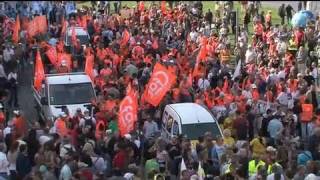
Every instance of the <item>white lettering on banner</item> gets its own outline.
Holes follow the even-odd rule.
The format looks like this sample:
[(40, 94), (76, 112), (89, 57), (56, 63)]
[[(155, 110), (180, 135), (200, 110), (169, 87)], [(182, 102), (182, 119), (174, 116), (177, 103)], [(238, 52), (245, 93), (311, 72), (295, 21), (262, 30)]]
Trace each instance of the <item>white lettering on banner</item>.
[(120, 112), (121, 112), (122, 115), (123, 113), (123, 117), (122, 117), (125, 123), (128, 124), (131, 122), (135, 121), (134, 120), (133, 110), (132, 105), (133, 102), (131, 97), (129, 96), (127, 96), (124, 100), (122, 107)]
[(169, 81), (169, 78), (167, 74), (163, 71), (157, 71), (159, 72), (155, 72), (154, 76), (153, 81), (151, 81), (148, 89), (150, 90), (148, 92), (152, 94), (154, 96), (158, 94), (160, 91), (161, 93), (161, 89), (167, 85)]

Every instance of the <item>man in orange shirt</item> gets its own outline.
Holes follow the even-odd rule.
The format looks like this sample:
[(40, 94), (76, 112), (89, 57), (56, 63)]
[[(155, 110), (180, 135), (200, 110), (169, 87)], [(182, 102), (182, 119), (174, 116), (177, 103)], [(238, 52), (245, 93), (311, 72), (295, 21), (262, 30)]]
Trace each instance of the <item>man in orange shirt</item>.
[(18, 110), (14, 110), (13, 112), (15, 116), (14, 117), (12, 120), (13, 124), (16, 129), (17, 135), (20, 137), (24, 137), (26, 135), (27, 131), (27, 126), (24, 118), (23, 117), (22, 115), (21, 117), (21, 112)]

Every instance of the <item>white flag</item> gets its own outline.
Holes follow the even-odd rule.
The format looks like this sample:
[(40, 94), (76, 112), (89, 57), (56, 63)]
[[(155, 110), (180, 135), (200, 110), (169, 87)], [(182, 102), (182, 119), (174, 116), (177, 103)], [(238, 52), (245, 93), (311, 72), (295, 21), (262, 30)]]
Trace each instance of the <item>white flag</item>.
[(198, 179), (200, 180), (204, 180), (205, 176), (205, 174), (204, 170), (201, 165), (201, 162), (199, 162), (197, 174), (198, 174)]
[(180, 170), (180, 172), (184, 172), (182, 171), (187, 170), (186, 165), (183, 158), (182, 158)]
[(241, 65), (241, 60), (239, 60), (233, 75), (232, 80), (233, 80), (240, 75)]

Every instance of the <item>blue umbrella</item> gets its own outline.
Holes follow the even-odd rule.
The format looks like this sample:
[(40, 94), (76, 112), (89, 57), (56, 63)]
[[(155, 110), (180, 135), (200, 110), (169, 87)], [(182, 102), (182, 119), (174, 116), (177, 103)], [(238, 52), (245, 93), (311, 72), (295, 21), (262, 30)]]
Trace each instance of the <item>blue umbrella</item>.
[(307, 22), (308, 20), (308, 16), (307, 18), (306, 14), (299, 12), (300, 13), (296, 13), (293, 17), (291, 22), (293, 27), (304, 27), (302, 28), (306, 27)]
[(311, 11), (305, 10), (298, 12), (301, 13), (305, 15), (309, 20), (315, 20), (315, 16), (314, 15)]

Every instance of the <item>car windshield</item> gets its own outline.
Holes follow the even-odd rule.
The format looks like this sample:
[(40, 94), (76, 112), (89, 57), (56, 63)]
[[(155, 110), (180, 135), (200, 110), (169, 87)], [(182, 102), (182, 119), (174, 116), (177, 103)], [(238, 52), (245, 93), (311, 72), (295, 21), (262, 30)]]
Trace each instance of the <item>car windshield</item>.
[(94, 99), (94, 91), (92, 86), (91, 83), (79, 83), (77, 84), (58, 84), (50, 85), (49, 87), (50, 101), (50, 105), (62, 105), (79, 104), (90, 103), (92, 99), (93, 97)]
[(214, 138), (215, 137), (218, 135), (220, 135), (221, 136), (219, 128), (217, 124), (217, 123), (213, 122), (215, 123), (209, 122), (211, 123), (205, 123), (187, 124), (182, 124), (182, 134), (186, 135), (189, 139), (193, 140), (197, 140), (198, 137), (202, 136), (207, 132), (211, 132)]
[[(89, 39), (87, 35), (78, 35), (75, 37), (80, 40), (80, 44), (83, 45), (84, 44), (88, 44), (89, 43)], [(68, 36), (67, 40), (67, 44), (70, 45), (71, 43), (71, 36)]]

